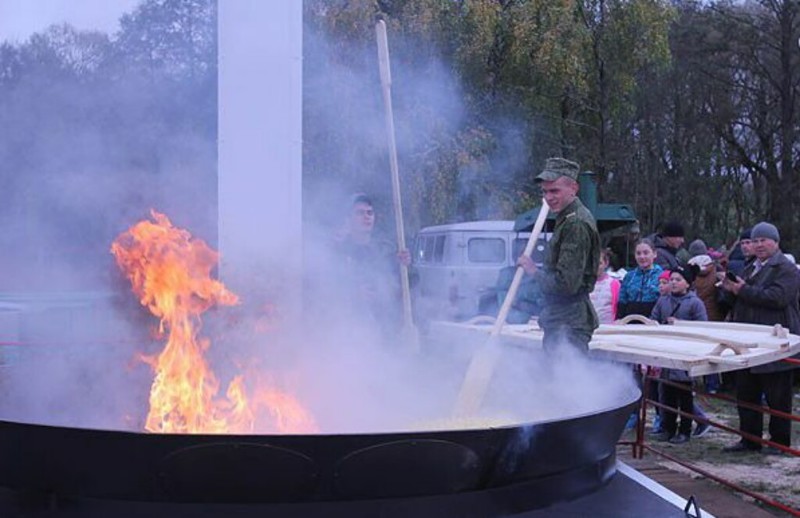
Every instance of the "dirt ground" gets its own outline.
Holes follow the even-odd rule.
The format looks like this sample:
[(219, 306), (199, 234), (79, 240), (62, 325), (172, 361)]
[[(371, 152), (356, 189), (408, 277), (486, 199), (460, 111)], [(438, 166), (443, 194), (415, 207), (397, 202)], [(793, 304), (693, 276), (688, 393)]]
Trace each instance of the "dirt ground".
[[(800, 457), (785, 455), (777, 456), (758, 453), (726, 453), (721, 451), (723, 447), (738, 441), (738, 437), (724, 430), (713, 428), (703, 437), (693, 438), (689, 443), (678, 445), (655, 441), (648, 433), (650, 429), (653, 410), (649, 409), (645, 440), (646, 443), (670, 455), (690, 463), (719, 477), (733, 482), (747, 489), (759, 493), (790, 507), (800, 510)], [(712, 421), (722, 422), (735, 429), (739, 427), (735, 404), (701, 394), (696, 399)], [(686, 473), (693, 477), (702, 476), (663, 458), (659, 458), (658, 463), (666, 468)], [(793, 435), (792, 446), (800, 449), (800, 423), (795, 422), (792, 429)], [(800, 415), (800, 393), (795, 392), (794, 415)], [(777, 516), (790, 516), (770, 506), (763, 507)], [(632, 440), (633, 432), (626, 432), (622, 440)], [(748, 501), (754, 501), (751, 497), (736, 493), (742, 498)], [(649, 451), (644, 455), (655, 455)]]

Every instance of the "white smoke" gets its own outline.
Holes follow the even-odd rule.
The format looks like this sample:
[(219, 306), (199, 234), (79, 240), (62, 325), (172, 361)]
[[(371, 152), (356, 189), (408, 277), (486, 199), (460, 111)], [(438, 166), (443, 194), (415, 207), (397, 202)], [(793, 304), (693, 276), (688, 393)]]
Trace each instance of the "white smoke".
[[(238, 259), (236, 279), (229, 287), (243, 299), (239, 307), (214, 309), (205, 315), (201, 334), (211, 339), (209, 357), (223, 387), (242, 367), (255, 363), (262, 366), (279, 388), (295, 395), (316, 419), (322, 433), (384, 432), (467, 425), (449, 421), (471, 356), (484, 342), (479, 333), (473, 343), (423, 336), (423, 351), (413, 354), (398, 337), (343, 309), (329, 293), (346, 294), (354, 286), (336, 282), (337, 255), (328, 247), (343, 221), (348, 193), (365, 190), (375, 192), (379, 234), (393, 236), (385, 137), (374, 47), (358, 47), (353, 55), (364, 56), (360, 69), (332, 63), (323, 83), (306, 85), (306, 110), (314, 110), (316, 131), (342, 124), (350, 130), (338, 156), (325, 157), (333, 167), (355, 171), (345, 183), (318, 181), (304, 192), (303, 263), (279, 264), (280, 250), (271, 249), (268, 255)], [(161, 173), (157, 179), (146, 177), (147, 166), (136, 163), (111, 175), (104, 164), (118, 159), (119, 149), (110, 149), (102, 134), (88, 126), (81, 139), (82, 156), (95, 156), (93, 167), (66, 170), (59, 164), (75, 142), (64, 135), (41, 162), (54, 170), (44, 185), (25, 185), (12, 194), (35, 194), (34, 201), (7, 213), (3, 222), (16, 222), (20, 212), (26, 215), (21, 224), (8, 224), (5, 236), (33, 252), (89, 243), (74, 262), (49, 253), (35, 268), (26, 268), (26, 255), (4, 270), (14, 272), (18, 289), (75, 290), (71, 299), (46, 294), (18, 301), (23, 310), (5, 331), (24, 344), (9, 350), (3, 377), (3, 418), (64, 425), (141, 431), (152, 374), (148, 366), (136, 360), (137, 353), (158, 353), (164, 342), (149, 335), (157, 320), (140, 306), (114, 265), (107, 248), (115, 237), (155, 208), (214, 247), (216, 240), (216, 202), (205, 189), (214, 158), (213, 144), (192, 133), (172, 135), (150, 160), (157, 162)], [(504, 349), (476, 426), (537, 422), (591, 413), (627, 403), (635, 391), (629, 369), (568, 354), (554, 358), (510, 347)], [(394, 66), (400, 154), (418, 153), (427, 136), (421, 107), (436, 111), (434, 120), (445, 121), (445, 129), (457, 127), (464, 115), (460, 87), (445, 65), (433, 62), (420, 71)], [(286, 309), (285, 301), (302, 288), (286, 280), (304, 276), (305, 309), (298, 315)], [(81, 216), (68, 220), (88, 223), (64, 228), (64, 213)], [(275, 242), (287, 242), (297, 236), (271, 235)], [(280, 221), (271, 221), (270, 229), (281, 229)]]

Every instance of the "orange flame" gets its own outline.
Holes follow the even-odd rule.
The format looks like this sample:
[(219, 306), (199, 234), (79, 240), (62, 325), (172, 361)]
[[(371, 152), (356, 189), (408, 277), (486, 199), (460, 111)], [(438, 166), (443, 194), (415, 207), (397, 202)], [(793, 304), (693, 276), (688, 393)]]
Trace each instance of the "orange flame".
[(150, 407), (145, 424), (146, 431), (164, 433), (248, 433), (255, 429), (257, 419), (256, 408), (264, 406), (272, 422), (271, 431), (286, 433), (315, 431), (314, 421), (293, 397), (270, 388), (258, 390), (250, 404), (243, 376), (237, 376), (230, 382), (224, 399), (218, 397), (219, 383), (203, 354), (210, 346), (209, 340), (198, 336), (202, 313), (215, 305), (235, 305), (240, 300), (220, 282), (211, 278), (211, 272), (218, 260), (218, 254), (201, 240), (193, 238), (188, 231), (174, 227), (165, 215), (151, 210), (152, 221), (141, 221), (120, 235), (110, 247), (118, 265), (126, 275), (141, 303), (160, 319), (159, 331), (168, 335), (165, 348), (158, 356), (143, 359), (154, 369), (155, 375), (150, 394)]

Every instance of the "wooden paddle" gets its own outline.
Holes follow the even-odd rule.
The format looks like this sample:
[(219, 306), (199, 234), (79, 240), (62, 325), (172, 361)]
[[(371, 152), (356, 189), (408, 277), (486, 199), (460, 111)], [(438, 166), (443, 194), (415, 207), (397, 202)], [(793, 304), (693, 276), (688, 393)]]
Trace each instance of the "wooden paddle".
[[(500, 335), (524, 274), (523, 268), (518, 266), (488, 339), (484, 345), (476, 352), (471, 361), (457, 400), (454, 413), (459, 416), (472, 415), (479, 409), (492, 376), (494, 368), (500, 352)], [(549, 211), (549, 207), (543, 199), (542, 204), (532, 231), (522, 255), (530, 257), (534, 247), (543, 229)]]
[[(384, 20), (378, 20), (375, 27), (377, 42), (379, 67), (385, 111), (385, 119), (388, 143), (392, 184), (393, 201), (398, 251), (405, 252), (406, 248), (397, 155), (391, 93), (391, 77), (386, 26)], [(402, 335), (403, 342), (414, 352), (419, 351), (419, 336), (413, 320), (408, 269), (407, 265), (400, 263), (400, 270), (402, 297), (403, 324)]]

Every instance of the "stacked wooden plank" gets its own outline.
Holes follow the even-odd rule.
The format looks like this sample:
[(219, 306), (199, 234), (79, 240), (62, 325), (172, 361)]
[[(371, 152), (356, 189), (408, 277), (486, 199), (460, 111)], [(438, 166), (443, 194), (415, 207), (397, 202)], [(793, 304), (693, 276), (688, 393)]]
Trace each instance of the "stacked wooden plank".
[(800, 336), (789, 334), (786, 329), (779, 326), (716, 322), (676, 321), (674, 325), (605, 325), (596, 331), (590, 346), (594, 356), (655, 366), (687, 370), (692, 376), (743, 369), (780, 360), (800, 352)]
[[(596, 330), (590, 345), (590, 354), (595, 357), (653, 366), (687, 370), (692, 376), (743, 369), (780, 360), (800, 352), (800, 336), (790, 334), (783, 327), (736, 323), (677, 321), (672, 325), (660, 325), (646, 319), (641, 319), (645, 325), (622, 325), (618, 324), (602, 325)], [(478, 320), (464, 323), (436, 322), (431, 325), (431, 333), (436, 335), (439, 341), (448, 337), (459, 343), (477, 343), (491, 331), (491, 326)], [(506, 325), (502, 332), (503, 342), (509, 345), (532, 348), (541, 348), (542, 332), (535, 323), (521, 325)]]

